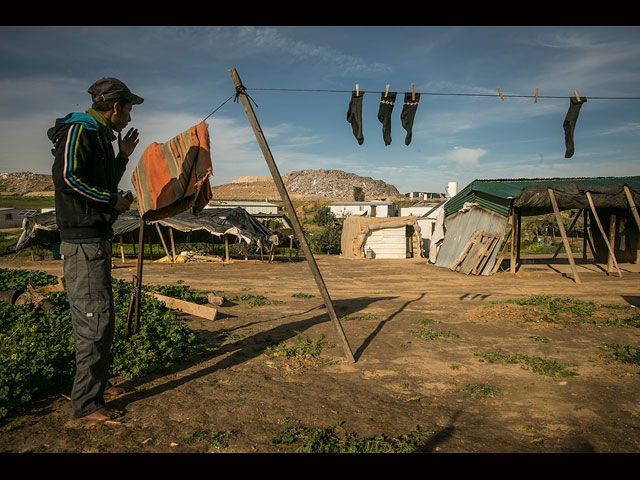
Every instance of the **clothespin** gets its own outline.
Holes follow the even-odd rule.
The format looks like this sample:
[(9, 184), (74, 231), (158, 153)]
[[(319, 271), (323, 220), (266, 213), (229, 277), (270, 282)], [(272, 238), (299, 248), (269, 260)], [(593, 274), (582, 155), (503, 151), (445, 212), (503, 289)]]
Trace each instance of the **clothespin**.
[(504, 101), (504, 99), (500, 86), (498, 86), (497, 89), (499, 93), (501, 100), (502, 101)]
[(576, 90), (573, 91), (573, 92), (575, 96), (579, 103), (580, 101), (581, 103), (581, 100)]
[(539, 90), (538, 86), (537, 88), (536, 86), (535, 95), (534, 103), (537, 103), (538, 96)]
[(414, 83), (411, 84), (412, 94), (412, 101), (415, 101), (415, 94)]
[(359, 96), (359, 84), (357, 83), (355, 84), (356, 90), (356, 96)]
[(388, 83), (386, 86), (385, 94), (385, 98), (387, 97), (390, 86)]

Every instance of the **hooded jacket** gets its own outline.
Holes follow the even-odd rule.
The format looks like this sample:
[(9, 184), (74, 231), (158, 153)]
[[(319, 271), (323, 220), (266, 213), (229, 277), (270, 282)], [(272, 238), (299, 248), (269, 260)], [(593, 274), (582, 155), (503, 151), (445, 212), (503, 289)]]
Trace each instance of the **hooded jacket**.
[(112, 226), (118, 215), (114, 208), (118, 195), (118, 184), (124, 173), (129, 159), (120, 154), (115, 156), (112, 143), (116, 138), (103, 115), (90, 108), (86, 113), (75, 112), (55, 120), (55, 125), (48, 130), (47, 134), (53, 145), (52, 152), (54, 156), (52, 171), (55, 193), (56, 218), (61, 240), (66, 241), (99, 240), (110, 239), (112, 235)]

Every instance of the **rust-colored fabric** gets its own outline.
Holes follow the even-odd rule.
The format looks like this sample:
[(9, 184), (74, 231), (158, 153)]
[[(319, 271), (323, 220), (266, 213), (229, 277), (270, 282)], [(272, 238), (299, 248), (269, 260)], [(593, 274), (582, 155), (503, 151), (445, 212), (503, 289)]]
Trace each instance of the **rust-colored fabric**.
[(209, 178), (213, 171), (210, 150), (210, 142), (207, 124), (204, 121), (164, 143), (153, 143), (146, 148), (132, 176), (132, 182), (136, 192), (139, 214), (144, 221), (152, 221), (171, 217), (188, 209), (194, 214), (199, 213), (209, 202), (212, 196)]

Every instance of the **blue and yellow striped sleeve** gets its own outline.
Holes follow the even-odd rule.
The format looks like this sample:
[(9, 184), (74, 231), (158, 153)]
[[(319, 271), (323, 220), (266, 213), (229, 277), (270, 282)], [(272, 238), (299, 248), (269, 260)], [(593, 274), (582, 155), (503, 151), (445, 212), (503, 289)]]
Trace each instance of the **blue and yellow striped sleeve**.
[(87, 181), (83, 173), (87, 167), (87, 160), (86, 149), (83, 145), (82, 138), (84, 127), (80, 124), (74, 124), (69, 128), (66, 140), (64, 152), (64, 167), (63, 176), (64, 180), (69, 187), (78, 194), (100, 204), (107, 206), (113, 206), (116, 200), (116, 196), (107, 190), (102, 189)]

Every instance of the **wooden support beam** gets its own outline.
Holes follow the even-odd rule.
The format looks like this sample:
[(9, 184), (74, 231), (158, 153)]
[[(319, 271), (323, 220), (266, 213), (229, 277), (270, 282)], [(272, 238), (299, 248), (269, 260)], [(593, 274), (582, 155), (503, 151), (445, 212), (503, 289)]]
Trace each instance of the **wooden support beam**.
[[(576, 215), (568, 230), (567, 231), (567, 235), (571, 233), (576, 223), (582, 212), (582, 210), (580, 210)], [(552, 258), (555, 259), (559, 252), (562, 246), (563, 245), (558, 245), (558, 246)]]
[[(624, 190), (634, 218), (639, 231), (640, 233), (640, 217), (636, 206), (630, 191), (627, 185), (624, 185)], [(640, 263), (640, 243), (638, 249), (636, 256), (636, 263)]]
[(248, 118), (277, 188), (304, 254), (325, 304), (330, 318), (334, 324), (342, 342), (345, 355), (350, 362), (355, 362), (353, 355), (334, 308), (329, 294), (314, 257), (310, 249), (298, 218), (287, 191), (255, 114), (237, 71), (234, 67), (229, 72), (236, 89), (237, 97), (241, 102)]
[(572, 252), (571, 247), (568, 240), (555, 196), (553, 190), (548, 187), (548, 191), (561, 235), (573, 274), (575, 283), (581, 283), (576, 267)]
[(517, 232), (517, 225), (515, 209), (512, 206), (511, 213), (511, 220), (512, 230), (511, 241), (511, 253), (510, 270), (512, 274), (516, 274), (516, 236), (518, 236), (519, 232)]
[(588, 218), (588, 213), (586, 209), (582, 209), (583, 221), (583, 244), (582, 248), (583, 258), (585, 261), (587, 258), (587, 235), (588, 223), (587, 216)]
[(169, 233), (170, 241), (172, 252), (172, 263), (175, 263), (176, 261), (175, 244), (174, 242), (173, 231), (172, 227), (169, 227)]
[(227, 234), (224, 234), (225, 255), (225, 263), (229, 264), (229, 251), (228, 238)]
[(120, 247), (121, 259), (122, 263), (125, 263), (124, 249), (123, 244), (123, 238), (121, 234), (120, 233), (119, 238)]
[(597, 214), (593, 200), (589, 191), (587, 191), (586, 194), (593, 214), (602, 236), (605, 243), (609, 251), (612, 256), (612, 259), (616, 267), (619, 276), (622, 277), (622, 274), (617, 262), (614, 252), (609, 242), (606, 234), (603, 228), (599, 218)]
[(506, 252), (506, 248), (508, 244), (508, 242), (512, 233), (511, 229), (507, 234), (505, 238), (503, 243), (500, 248), (500, 252), (494, 265), (492, 269), (491, 274), (495, 274), (498, 270), (504, 258)]
[(158, 223), (155, 224), (159, 236), (163, 247), (168, 258), (171, 258), (166, 244), (162, 234)]
[[(612, 246), (615, 252), (615, 244), (616, 222), (616, 217), (615, 213), (610, 215), (609, 238), (609, 242)], [(607, 266), (607, 272), (610, 273), (612, 272), (613, 261), (613, 257), (611, 252), (609, 252)]]

